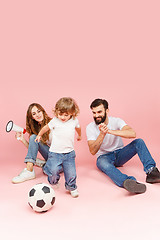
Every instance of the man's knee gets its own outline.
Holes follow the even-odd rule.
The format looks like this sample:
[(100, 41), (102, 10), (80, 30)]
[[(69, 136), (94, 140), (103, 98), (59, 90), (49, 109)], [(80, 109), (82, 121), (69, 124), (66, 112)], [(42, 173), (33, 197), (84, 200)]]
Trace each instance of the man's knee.
[(100, 168), (101, 171), (105, 171), (103, 170), (108, 171), (106, 170), (110, 169), (111, 165), (108, 161), (102, 158), (98, 158), (96, 164), (99, 170)]
[(137, 139), (136, 139), (133, 141), (135, 145), (136, 144), (138, 146), (146, 145), (145, 144), (145, 143), (143, 139), (139, 138)]

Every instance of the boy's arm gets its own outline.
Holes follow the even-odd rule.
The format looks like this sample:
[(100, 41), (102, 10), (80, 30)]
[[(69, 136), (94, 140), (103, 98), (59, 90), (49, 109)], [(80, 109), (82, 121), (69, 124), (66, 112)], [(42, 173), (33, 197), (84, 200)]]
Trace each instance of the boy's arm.
[(40, 142), (41, 138), (43, 135), (45, 133), (50, 130), (49, 126), (48, 125), (48, 124), (44, 126), (40, 131), (35, 140), (36, 143), (36, 141)]
[(75, 128), (76, 131), (78, 135), (77, 138), (78, 141), (82, 139), (81, 136), (81, 127), (77, 128)]

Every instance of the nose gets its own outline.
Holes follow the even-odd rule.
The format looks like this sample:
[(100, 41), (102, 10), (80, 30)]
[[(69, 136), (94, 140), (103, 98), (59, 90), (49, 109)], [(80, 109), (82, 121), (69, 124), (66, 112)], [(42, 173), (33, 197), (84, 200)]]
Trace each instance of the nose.
[(63, 116), (62, 114), (61, 119), (64, 120), (65, 118), (64, 114)]
[(95, 115), (96, 118), (100, 116), (99, 115), (97, 112)]

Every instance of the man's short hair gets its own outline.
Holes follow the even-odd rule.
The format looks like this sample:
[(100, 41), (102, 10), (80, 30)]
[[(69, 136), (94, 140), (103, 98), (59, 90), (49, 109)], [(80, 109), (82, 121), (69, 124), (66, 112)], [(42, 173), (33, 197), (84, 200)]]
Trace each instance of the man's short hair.
[(96, 99), (91, 103), (90, 107), (91, 109), (99, 106), (102, 104), (104, 106), (105, 110), (108, 109), (108, 102), (104, 99), (98, 99), (100, 98)]

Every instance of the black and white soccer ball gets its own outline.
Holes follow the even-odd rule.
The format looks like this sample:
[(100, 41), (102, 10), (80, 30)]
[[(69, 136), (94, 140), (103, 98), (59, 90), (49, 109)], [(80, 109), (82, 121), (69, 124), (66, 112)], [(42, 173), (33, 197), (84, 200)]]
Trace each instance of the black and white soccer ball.
[(53, 189), (48, 184), (44, 183), (41, 183), (34, 185), (30, 190), (28, 194), (28, 202), (30, 206), (34, 211), (39, 212), (45, 212), (49, 210), (53, 205), (55, 201), (55, 193)]

